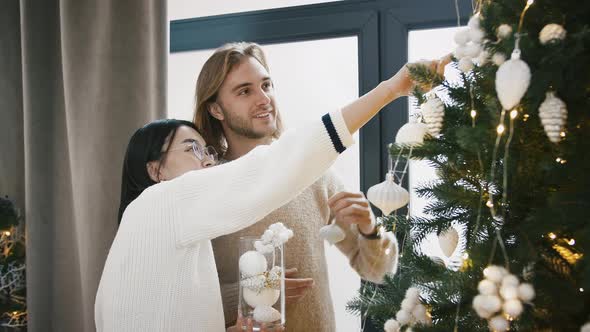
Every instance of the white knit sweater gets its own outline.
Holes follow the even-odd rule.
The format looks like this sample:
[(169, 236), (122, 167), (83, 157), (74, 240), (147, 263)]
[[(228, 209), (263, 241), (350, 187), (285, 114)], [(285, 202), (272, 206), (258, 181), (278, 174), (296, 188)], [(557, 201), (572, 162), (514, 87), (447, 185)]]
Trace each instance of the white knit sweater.
[(217, 272), (210, 239), (235, 232), (253, 224), (292, 199), (313, 183), (329, 168), (343, 148), (350, 146), (354, 142), (339, 111), (307, 126), (287, 131), (273, 144), (256, 148), (238, 160), (215, 167), (189, 172), (175, 179), (151, 186), (127, 207), (106, 261), (95, 301), (95, 320), (97, 331), (179, 332), (186, 331), (216, 332), (225, 330), (223, 310)]

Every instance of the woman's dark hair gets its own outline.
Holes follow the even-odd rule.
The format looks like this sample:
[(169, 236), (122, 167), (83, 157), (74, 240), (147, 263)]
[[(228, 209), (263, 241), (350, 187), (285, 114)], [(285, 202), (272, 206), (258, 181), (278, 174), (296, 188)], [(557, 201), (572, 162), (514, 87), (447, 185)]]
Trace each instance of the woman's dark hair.
[(123, 165), (120, 205), (118, 215), (118, 222), (120, 223), (124, 212), (128, 205), (134, 200), (147, 188), (157, 183), (150, 178), (146, 165), (148, 162), (161, 160), (166, 151), (162, 152), (162, 148), (167, 141), (172, 142), (178, 128), (182, 126), (186, 126), (197, 130), (194, 124), (188, 121), (172, 119), (164, 119), (152, 122), (139, 129), (133, 134), (127, 147)]

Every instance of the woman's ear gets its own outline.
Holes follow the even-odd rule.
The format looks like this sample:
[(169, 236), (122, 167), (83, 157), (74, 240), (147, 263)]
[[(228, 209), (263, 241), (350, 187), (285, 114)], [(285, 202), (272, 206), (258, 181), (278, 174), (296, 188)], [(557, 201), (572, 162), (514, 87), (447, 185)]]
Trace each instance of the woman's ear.
[(146, 164), (146, 168), (150, 178), (155, 182), (157, 183), (161, 182), (160, 161), (151, 161)]
[(222, 111), (221, 108), (218, 103), (214, 102), (212, 103), (211, 103), (207, 106), (208, 110), (209, 113), (215, 118), (220, 121), (222, 121), (224, 120), (224, 116)]

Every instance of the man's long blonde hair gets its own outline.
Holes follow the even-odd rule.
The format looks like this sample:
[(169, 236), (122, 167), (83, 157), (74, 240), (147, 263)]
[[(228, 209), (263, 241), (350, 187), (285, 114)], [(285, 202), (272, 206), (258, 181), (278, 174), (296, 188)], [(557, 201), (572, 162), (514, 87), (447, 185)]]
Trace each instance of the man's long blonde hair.
[[(209, 112), (210, 105), (216, 101), (220, 87), (231, 70), (237, 65), (249, 57), (256, 59), (269, 73), (270, 71), (263, 50), (258, 44), (254, 43), (239, 42), (226, 44), (217, 49), (214, 53), (205, 63), (198, 77), (195, 94), (195, 108), (193, 121), (206, 142), (215, 148), (218, 153), (223, 156), (227, 149), (227, 144), (221, 123), (218, 119), (214, 118)], [(272, 136), (275, 139), (279, 137), (283, 129), (280, 113), (276, 111), (276, 121), (277, 129)]]

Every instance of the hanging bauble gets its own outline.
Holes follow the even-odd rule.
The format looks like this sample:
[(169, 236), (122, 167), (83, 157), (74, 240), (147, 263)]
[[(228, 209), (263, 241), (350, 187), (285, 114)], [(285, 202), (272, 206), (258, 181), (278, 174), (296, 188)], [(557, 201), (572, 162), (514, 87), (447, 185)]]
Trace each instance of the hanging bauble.
[(459, 235), (457, 231), (454, 227), (450, 227), (442, 232), (438, 237), (439, 245), (443, 252), (447, 257), (451, 257), (455, 250), (458, 244), (459, 239)]
[(444, 111), (444, 105), (442, 101), (436, 95), (432, 95), (428, 97), (426, 102), (421, 105), (422, 116), (428, 127), (429, 132), (431, 136), (436, 137), (439, 135), (443, 125)]
[(324, 239), (325, 240), (332, 245), (339, 242), (343, 240), (346, 236), (345, 232), (335, 223), (332, 223), (332, 224), (324, 226), (320, 229), (320, 238)]
[(386, 180), (383, 182), (370, 187), (367, 193), (367, 199), (374, 205), (381, 210), (384, 216), (389, 215), (391, 212), (404, 206), (409, 202), (409, 195), (408, 191), (394, 182), (394, 174), (390, 172), (386, 174)]
[(562, 100), (557, 97), (553, 91), (548, 91), (545, 99), (539, 108), (539, 117), (546, 133), (550, 141), (557, 144), (561, 138), (561, 134), (565, 129), (567, 117), (567, 110), (566, 105)]
[(239, 268), (241, 273), (243, 277), (247, 277), (254, 276), (260, 274), (266, 271), (267, 267), (267, 261), (264, 255), (256, 251), (247, 251), (240, 257), (239, 262)]
[(395, 138), (395, 143), (399, 145), (417, 146), (422, 144), (424, 142), (424, 138), (428, 133), (428, 127), (426, 124), (417, 122), (416, 118), (411, 118), (409, 122), (402, 126), (398, 131)]
[(278, 300), (280, 296), (280, 290), (269, 288), (264, 288), (258, 291), (247, 288), (242, 289), (243, 294), (243, 298), (250, 307), (256, 308), (259, 306), (271, 306), (275, 304)]
[(277, 310), (270, 306), (260, 305), (255, 308), (253, 312), (253, 318), (258, 322), (264, 323), (268, 323), (277, 321), (282, 318), (281, 317), (281, 313)]
[(539, 34), (539, 38), (540, 42), (544, 45), (558, 42), (566, 38), (566, 30), (560, 24), (548, 24), (541, 30)]
[(497, 94), (502, 106), (505, 110), (510, 110), (518, 104), (528, 89), (530, 83), (531, 73), (528, 65), (520, 59), (520, 50), (515, 49), (512, 54), (511, 59), (500, 66), (496, 74), (496, 79), (495, 84)]
[(512, 31), (513, 31), (511, 26), (507, 24), (501, 24), (497, 29), (497, 37), (500, 39), (504, 39), (509, 37), (512, 33)]

